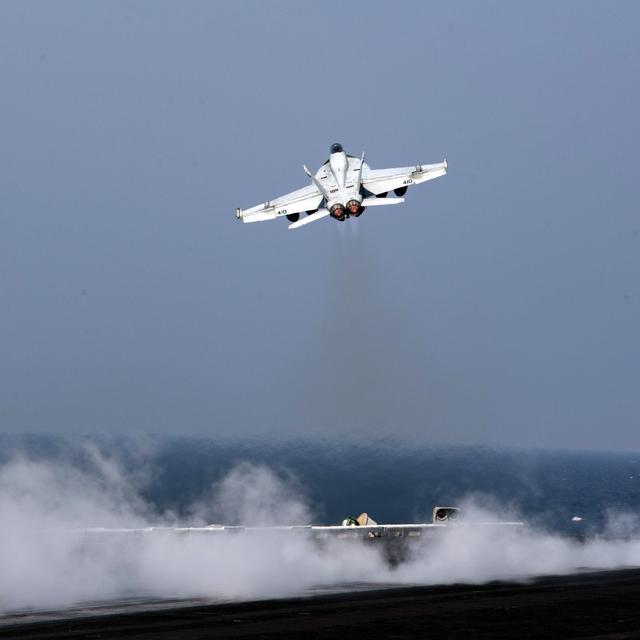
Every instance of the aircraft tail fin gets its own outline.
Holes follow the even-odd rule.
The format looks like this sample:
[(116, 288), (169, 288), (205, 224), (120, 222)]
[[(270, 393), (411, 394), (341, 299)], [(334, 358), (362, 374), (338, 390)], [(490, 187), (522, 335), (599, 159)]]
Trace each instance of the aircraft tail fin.
[(364, 164), (365, 155), (364, 151), (363, 151), (361, 159), (360, 169), (359, 169), (357, 178), (355, 181), (355, 186), (357, 190), (358, 194), (359, 193), (362, 181), (363, 168)]
[(406, 200), (402, 197), (398, 198), (385, 198), (369, 197), (362, 200), (362, 205), (367, 207), (372, 206), (378, 206), (393, 205), (402, 203)]
[(314, 213), (293, 223), (288, 226), (289, 229), (295, 229), (320, 219), (326, 217), (330, 212), (325, 208), (320, 208)]

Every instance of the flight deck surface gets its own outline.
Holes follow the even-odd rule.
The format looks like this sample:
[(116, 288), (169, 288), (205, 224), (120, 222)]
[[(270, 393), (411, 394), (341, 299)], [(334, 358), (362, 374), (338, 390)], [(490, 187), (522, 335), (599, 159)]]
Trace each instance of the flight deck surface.
[(4, 616), (0, 638), (133, 638), (188, 639), (197, 638), (334, 638), (338, 635), (407, 638), (582, 638), (614, 639), (640, 637), (640, 568), (612, 571), (586, 572), (564, 576), (545, 577), (523, 583), (497, 582), (484, 585), (418, 586), (388, 589), (354, 585), (355, 591), (294, 598), (237, 603), (204, 604), (200, 601), (160, 601), (123, 605), (119, 613), (89, 611), (48, 621), (32, 622)]

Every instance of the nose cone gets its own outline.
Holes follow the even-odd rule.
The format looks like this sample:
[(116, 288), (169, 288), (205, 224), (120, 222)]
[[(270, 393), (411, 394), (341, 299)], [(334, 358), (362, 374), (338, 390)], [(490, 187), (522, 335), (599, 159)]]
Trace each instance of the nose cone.
[(343, 152), (343, 148), (341, 144), (339, 143), (335, 143), (331, 145), (330, 150), (331, 154), (336, 153)]

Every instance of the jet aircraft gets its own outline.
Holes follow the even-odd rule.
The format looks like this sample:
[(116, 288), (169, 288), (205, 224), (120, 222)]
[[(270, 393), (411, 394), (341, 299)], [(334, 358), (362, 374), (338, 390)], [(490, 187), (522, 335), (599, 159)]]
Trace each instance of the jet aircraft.
[[(442, 176), (447, 172), (448, 165), (446, 159), (439, 163), (396, 168), (372, 170), (364, 160), (364, 152), (360, 158), (345, 153), (341, 144), (335, 142), (330, 149), (330, 157), (314, 175), (303, 165), (305, 173), (312, 180), (310, 185), (275, 199), (247, 209), (237, 208), (236, 217), (246, 223), (269, 220), (284, 216), (290, 221), (288, 229), (295, 229), (328, 216), (338, 221), (344, 221), (350, 217), (359, 217), (369, 206), (393, 205), (402, 203), (408, 187)], [(392, 189), (396, 197), (386, 197)], [(306, 217), (299, 217), (305, 211)]]

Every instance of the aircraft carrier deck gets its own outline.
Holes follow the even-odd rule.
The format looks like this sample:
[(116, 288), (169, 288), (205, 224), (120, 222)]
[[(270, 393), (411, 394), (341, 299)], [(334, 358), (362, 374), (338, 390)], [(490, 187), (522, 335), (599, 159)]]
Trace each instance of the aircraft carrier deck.
[(484, 585), (460, 585), (367, 590), (367, 585), (353, 585), (362, 590), (309, 597), (211, 605), (196, 601), (173, 601), (103, 605), (67, 613), (59, 612), (47, 621), (45, 612), (8, 616), (0, 618), (0, 638), (33, 638), (51, 640), (61, 638), (199, 639), (204, 638), (300, 638), (319, 639), (341, 637), (427, 638), (434, 639), (507, 638), (511, 639), (572, 638), (608, 639), (640, 638), (640, 568), (601, 572), (586, 572), (565, 576), (540, 578), (523, 584), (499, 582)]

